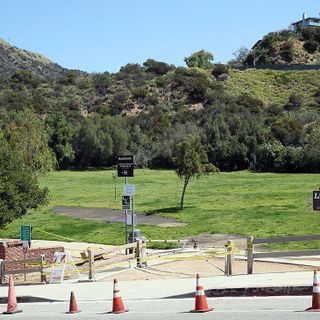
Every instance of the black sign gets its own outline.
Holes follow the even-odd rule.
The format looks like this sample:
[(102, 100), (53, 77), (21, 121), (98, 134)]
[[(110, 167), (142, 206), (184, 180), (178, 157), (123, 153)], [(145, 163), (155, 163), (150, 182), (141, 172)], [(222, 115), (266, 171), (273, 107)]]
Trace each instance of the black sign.
[(318, 211), (320, 211), (320, 191), (313, 191), (313, 210)]
[(117, 169), (118, 177), (133, 177), (133, 171), (134, 167), (133, 162), (133, 156), (131, 155), (129, 156), (118, 156), (117, 159)]
[(122, 209), (130, 209), (130, 196), (122, 196)]

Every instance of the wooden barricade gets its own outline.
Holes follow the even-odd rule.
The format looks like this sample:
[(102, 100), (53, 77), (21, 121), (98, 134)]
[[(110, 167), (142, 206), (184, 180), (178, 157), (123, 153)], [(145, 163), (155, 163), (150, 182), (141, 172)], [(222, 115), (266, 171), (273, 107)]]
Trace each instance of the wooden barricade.
[(24, 274), (24, 275), (32, 273), (40, 272), (41, 282), (46, 282), (45, 261), (45, 255), (41, 255), (41, 256), (33, 258), (22, 259), (16, 260), (0, 260), (0, 284), (3, 283), (6, 275), (20, 274)]
[(309, 235), (305, 236), (289, 236), (281, 237), (265, 238), (261, 238), (247, 237), (247, 274), (253, 274), (253, 266), (255, 258), (278, 257), (303, 256), (311, 256), (320, 255), (320, 250), (304, 250), (284, 251), (268, 252), (264, 252), (254, 253), (254, 244), (275, 243), (297, 242), (302, 241), (311, 241), (320, 240), (320, 235)]

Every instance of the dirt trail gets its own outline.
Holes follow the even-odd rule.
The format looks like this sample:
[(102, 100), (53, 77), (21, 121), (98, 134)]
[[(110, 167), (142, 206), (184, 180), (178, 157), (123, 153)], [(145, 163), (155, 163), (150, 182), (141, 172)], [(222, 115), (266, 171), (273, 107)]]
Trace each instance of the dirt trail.
[[(102, 221), (115, 222), (124, 223), (124, 211), (105, 208), (85, 208), (69, 206), (58, 206), (53, 208), (53, 212), (57, 214), (61, 214), (84, 219), (88, 219)], [(150, 215), (138, 214), (138, 224), (156, 225), (160, 227), (175, 227), (187, 225), (184, 223), (182, 223), (177, 220), (172, 218), (168, 218), (157, 215)]]

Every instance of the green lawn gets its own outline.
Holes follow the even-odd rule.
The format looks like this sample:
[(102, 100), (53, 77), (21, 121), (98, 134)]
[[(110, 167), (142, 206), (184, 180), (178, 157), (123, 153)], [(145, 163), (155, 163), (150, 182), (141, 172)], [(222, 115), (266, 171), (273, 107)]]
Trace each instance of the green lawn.
[[(316, 174), (284, 174), (237, 172), (212, 174), (191, 182), (187, 190), (185, 201), (185, 208), (182, 212), (178, 209), (182, 184), (173, 171), (159, 170), (142, 170), (135, 170), (135, 177), (128, 182), (136, 185), (136, 195), (135, 199), (136, 211), (151, 214), (158, 214), (175, 218), (188, 224), (184, 227), (166, 228), (143, 225), (138, 225), (143, 234), (150, 238), (174, 239), (196, 235), (203, 232), (216, 233), (250, 235), (261, 237), (268, 237), (280, 235), (295, 235), (320, 234), (320, 213), (312, 212), (312, 191), (318, 189), (320, 185), (320, 176)], [(118, 179), (118, 202), (114, 203), (114, 182), (112, 178), (114, 171), (108, 170), (102, 171), (65, 171), (55, 172), (43, 178), (40, 184), (48, 186), (51, 194), (51, 200), (49, 206), (30, 214), (22, 219), (14, 222), (1, 231), (1, 237), (19, 237), (19, 225), (30, 223), (34, 228), (33, 238), (64, 240), (55, 236), (44, 233), (45, 231), (73, 239), (100, 243), (115, 244), (124, 243), (124, 226), (119, 223), (108, 223), (77, 219), (53, 214), (51, 208), (58, 205), (89, 207), (103, 207), (120, 209), (121, 204), (120, 200), (124, 181), (123, 177)], [(316, 242), (308, 244), (290, 244), (291, 247), (316, 247), (320, 245)]]

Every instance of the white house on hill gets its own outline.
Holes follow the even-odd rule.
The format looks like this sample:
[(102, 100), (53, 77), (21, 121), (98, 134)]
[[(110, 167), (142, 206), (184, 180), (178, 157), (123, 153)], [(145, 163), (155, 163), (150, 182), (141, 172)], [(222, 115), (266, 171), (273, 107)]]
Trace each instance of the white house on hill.
[(302, 20), (300, 20), (291, 24), (292, 27), (294, 32), (298, 32), (305, 28), (310, 27), (320, 27), (320, 18), (312, 17), (307, 17), (306, 13), (303, 13)]

